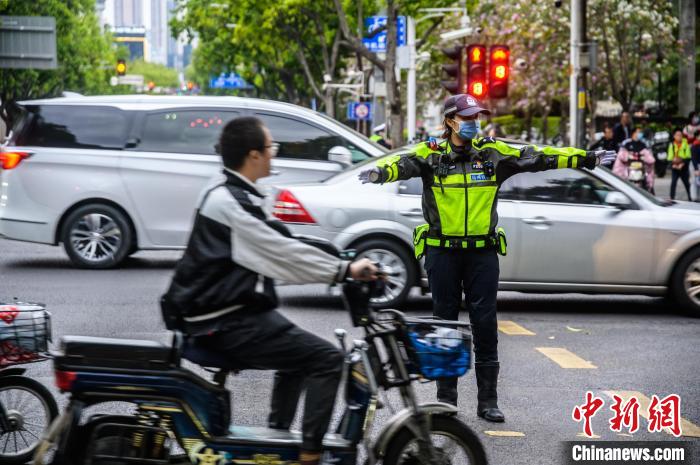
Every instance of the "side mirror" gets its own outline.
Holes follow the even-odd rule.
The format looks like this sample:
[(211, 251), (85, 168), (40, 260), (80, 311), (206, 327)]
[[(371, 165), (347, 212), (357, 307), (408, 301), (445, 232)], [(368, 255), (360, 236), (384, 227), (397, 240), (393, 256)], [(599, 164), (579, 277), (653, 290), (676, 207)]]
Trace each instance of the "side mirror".
[(328, 155), (328, 160), (331, 161), (340, 163), (344, 166), (348, 166), (352, 165), (352, 152), (347, 148), (343, 146), (334, 146), (329, 150)]
[(612, 191), (607, 194), (605, 198), (605, 204), (614, 207), (624, 210), (628, 209), (632, 207), (632, 203), (631, 199), (621, 192), (617, 191)]

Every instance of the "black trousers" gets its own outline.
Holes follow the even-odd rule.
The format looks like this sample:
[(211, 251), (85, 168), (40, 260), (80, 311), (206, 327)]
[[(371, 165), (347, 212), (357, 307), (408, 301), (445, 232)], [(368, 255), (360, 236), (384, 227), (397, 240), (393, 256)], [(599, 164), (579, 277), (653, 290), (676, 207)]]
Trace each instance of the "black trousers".
[(323, 438), (328, 429), (342, 372), (344, 357), (341, 351), (329, 342), (296, 326), (275, 310), (245, 317), (231, 323), (227, 329), (208, 336), (198, 337), (195, 343), (210, 350), (225, 354), (246, 368), (265, 370), (278, 370), (275, 374), (270, 413), (268, 420), (270, 428), (288, 429), (293, 421), (302, 389), (306, 388), (305, 406), (302, 429), (303, 438), (302, 449), (309, 451), (321, 451)]
[[(498, 341), (496, 303), (499, 277), (499, 261), (495, 249), (455, 249), (428, 247), (426, 251), (425, 267), (432, 295), (434, 315), (448, 320), (458, 320), (461, 306), (463, 291), (472, 329), (475, 359), (475, 363), (492, 363), (498, 361)], [(457, 378), (438, 382), (438, 398), (449, 399), (456, 395)]]
[(685, 162), (683, 166), (680, 170), (671, 169), (672, 177), (670, 192), (670, 198), (675, 199), (677, 183), (679, 178), (680, 178), (686, 190), (688, 200), (691, 200), (690, 190), (689, 175), (689, 167), (688, 162)]

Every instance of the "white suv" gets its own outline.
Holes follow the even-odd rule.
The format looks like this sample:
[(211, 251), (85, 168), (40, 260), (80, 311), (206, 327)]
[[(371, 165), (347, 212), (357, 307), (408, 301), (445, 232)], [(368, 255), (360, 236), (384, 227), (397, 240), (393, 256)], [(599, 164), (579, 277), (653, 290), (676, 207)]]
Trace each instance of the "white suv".
[(0, 235), (12, 239), (57, 245), (62, 242), (67, 253), (76, 265), (89, 268), (112, 268), (136, 250), (176, 249), (185, 247), (199, 193), (209, 180), (221, 171), (221, 161), (214, 148), (219, 133), (228, 120), (241, 116), (257, 116), (270, 128), (274, 140), (280, 143), (280, 151), (273, 163), (273, 175), (263, 181), (271, 185), (322, 180), (351, 164), (385, 154), (386, 150), (360, 134), (326, 116), (295, 105), (251, 98), (214, 97), (106, 96), (102, 97), (75, 97), (19, 102), (26, 111), (14, 128), (8, 143), (0, 149)]

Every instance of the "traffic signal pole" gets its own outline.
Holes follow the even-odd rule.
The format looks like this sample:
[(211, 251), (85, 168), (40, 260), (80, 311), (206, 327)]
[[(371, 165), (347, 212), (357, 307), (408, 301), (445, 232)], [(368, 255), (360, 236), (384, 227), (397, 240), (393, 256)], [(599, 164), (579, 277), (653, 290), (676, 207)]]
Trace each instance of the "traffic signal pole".
[[(570, 94), (569, 117), (570, 121), (569, 134), (569, 145), (582, 147), (584, 143), (585, 119), (585, 98), (586, 92), (582, 66), (581, 65), (581, 56), (582, 46), (586, 40), (586, 0), (571, 0), (570, 55)], [(583, 95), (578, 95), (580, 91)]]
[(407, 22), (407, 33), (409, 56), (409, 63), (407, 79), (407, 107), (408, 113), (407, 117), (408, 129), (408, 138), (409, 142), (414, 141), (416, 134), (416, 53), (415, 22), (414, 18), (409, 16), (406, 20)]

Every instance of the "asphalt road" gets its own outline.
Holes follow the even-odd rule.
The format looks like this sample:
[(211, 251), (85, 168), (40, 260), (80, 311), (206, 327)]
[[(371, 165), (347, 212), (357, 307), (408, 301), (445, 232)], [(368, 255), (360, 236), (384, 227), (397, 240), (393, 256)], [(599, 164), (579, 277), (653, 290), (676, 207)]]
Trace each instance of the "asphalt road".
[[(685, 437), (696, 449), (700, 444), (700, 320), (689, 318), (661, 299), (644, 297), (561, 295), (534, 295), (506, 292), (499, 295), (501, 377), (500, 382), (500, 405), (508, 420), (502, 424), (491, 424), (475, 417), (476, 387), (472, 372), (461, 379), (459, 405), (462, 417), (480, 436), (493, 464), (557, 464), (565, 461), (561, 442), (581, 439), (582, 425), (572, 420), (572, 408), (585, 402), (586, 391), (590, 391), (605, 400), (605, 408), (593, 418), (593, 430), (600, 440), (647, 440), (676, 441), (674, 437), (664, 432), (646, 432), (647, 420), (640, 418), (640, 430), (633, 435), (613, 433), (607, 425), (611, 416), (609, 391), (635, 391), (647, 398), (675, 393), (681, 395)], [(15, 298), (44, 302), (53, 315), (55, 343), (63, 335), (91, 335), (169, 341), (160, 319), (157, 299), (167, 286), (178, 252), (138, 253), (118, 270), (90, 271), (74, 269), (60, 248), (0, 240), (0, 302)], [(352, 328), (338, 298), (327, 296), (324, 286), (291, 286), (280, 288), (282, 312), (303, 327), (330, 340), (336, 327)], [(229, 381), (233, 396), (233, 419), (238, 424), (264, 425), (272, 376), (270, 372), (243, 372)], [(48, 386), (53, 386), (50, 362), (30, 366), (30, 373)], [(412, 300), (408, 310), (417, 315), (430, 313), (430, 298), (417, 296)], [(418, 386), (420, 401), (433, 401), (434, 384)], [(377, 418), (377, 426), (387, 419), (389, 412), (385, 407)], [(565, 349), (564, 355), (544, 355), (552, 348)], [(561, 367), (568, 361), (574, 364), (572, 368)]]

